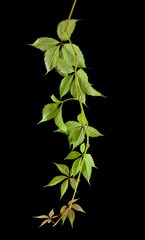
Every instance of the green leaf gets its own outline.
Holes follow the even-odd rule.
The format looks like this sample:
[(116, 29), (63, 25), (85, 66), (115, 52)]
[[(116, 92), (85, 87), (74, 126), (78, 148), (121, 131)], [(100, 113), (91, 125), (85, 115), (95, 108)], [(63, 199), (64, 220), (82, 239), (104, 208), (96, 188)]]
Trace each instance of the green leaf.
[(75, 160), (72, 166), (72, 167), (71, 171), (73, 176), (76, 176), (80, 170), (82, 161), (82, 158), (78, 158), (80, 159)]
[(81, 153), (84, 153), (85, 149), (85, 143), (83, 143), (80, 145), (80, 149)]
[(52, 70), (54, 68), (55, 68), (58, 56), (59, 56), (59, 50), (60, 46), (55, 46), (51, 48), (45, 52), (44, 60), (47, 71), (46, 74)]
[(67, 134), (68, 134), (75, 128), (77, 128), (81, 126), (81, 124), (75, 121), (69, 121), (65, 123), (65, 124), (67, 128)]
[(65, 159), (67, 159), (71, 160), (76, 159), (82, 155), (77, 151), (73, 151), (69, 153)]
[(44, 187), (54, 186), (55, 185), (59, 183), (68, 177), (64, 176), (65, 175), (59, 175), (61, 176), (57, 176), (52, 179), (49, 184), (45, 185)]
[(70, 183), (71, 187), (75, 190), (76, 189), (77, 181), (76, 179), (72, 178), (70, 178)]
[(85, 213), (86, 213), (82, 208), (80, 205), (76, 204), (72, 204), (72, 208), (77, 211), (79, 211)]
[(82, 173), (85, 178), (90, 185), (90, 180), (92, 172), (92, 167), (90, 163), (90, 162), (85, 159), (82, 169)]
[[(74, 52), (70, 43), (66, 43), (68, 44), (64, 44), (62, 48), (62, 50), (63, 58), (67, 61), (72, 65), (75, 66)], [(84, 57), (80, 49), (77, 45), (73, 44), (73, 46), (78, 58), (77, 65), (77, 67), (81, 68), (85, 68), (86, 67)]]
[(65, 20), (60, 22), (57, 27), (57, 34), (60, 39), (64, 41), (70, 40), (69, 39), (67, 35), (68, 32), (69, 37), (70, 37), (74, 30), (76, 25), (76, 22), (79, 20), (74, 19), (70, 19), (67, 27), (67, 34), (66, 32), (62, 32), (64, 31), (68, 20)]
[[(78, 85), (78, 90), (81, 97), (82, 103), (85, 104), (86, 104), (86, 93), (83, 92), (80, 86), (79, 81), (77, 85)], [(74, 80), (71, 85), (70, 91), (71, 95), (75, 98), (77, 98), (76, 85)]]
[(73, 149), (80, 145), (83, 141), (84, 141), (85, 137), (84, 129), (81, 127), (77, 127), (79, 128), (74, 129), (70, 132), (68, 140), (69, 140), (70, 145), (73, 145)]
[[(68, 215), (67, 214), (68, 212), (66, 211), (67, 209), (68, 207), (65, 205), (61, 208), (60, 213), (63, 217), (62, 218), (62, 223), (63, 225)], [(65, 210), (66, 212), (65, 214)], [(63, 216), (63, 214), (64, 214), (64, 215)]]
[(51, 97), (52, 101), (58, 104), (62, 103), (62, 101), (58, 100), (54, 95), (54, 93)]
[(60, 171), (62, 173), (65, 175), (69, 176), (69, 167), (68, 169), (67, 165), (63, 164), (60, 164), (54, 163)]
[(91, 167), (97, 168), (95, 165), (94, 161), (91, 155), (92, 154), (86, 154), (85, 157), (85, 161), (89, 164), (90, 164)]
[(55, 123), (58, 127), (59, 129), (65, 133), (66, 133), (67, 129), (64, 123), (62, 116), (62, 106), (60, 106), (60, 107), (57, 111), (56, 115), (54, 119)]
[(36, 48), (41, 50), (42, 51), (46, 51), (51, 48), (57, 45), (58, 44), (60, 43), (56, 40), (52, 38), (44, 37), (40, 37), (42, 38), (38, 38), (33, 44), (28, 44)]
[(68, 214), (67, 214), (72, 227), (73, 229), (73, 224), (75, 217), (75, 213), (73, 209), (69, 209), (68, 212)]
[(86, 119), (82, 111), (77, 117), (78, 122), (82, 124), (84, 127), (86, 123)]
[(59, 71), (63, 74), (69, 74), (73, 72), (74, 72), (74, 68), (72, 67), (70, 63), (69, 63), (65, 60), (63, 60), (59, 58), (57, 58), (57, 67)]
[(40, 123), (53, 119), (56, 115), (58, 107), (58, 104), (54, 103), (50, 103), (50, 104), (45, 105), (42, 111), (42, 120), (38, 123)]
[(88, 81), (88, 77), (84, 70), (83, 69), (79, 69), (77, 73), (78, 78), (80, 85), (81, 88), (83, 92), (87, 94), (87, 95), (96, 96), (105, 97), (105, 96), (93, 88), (89, 82)]
[(69, 180), (67, 178), (61, 185), (61, 195), (60, 199), (61, 199), (67, 190), (68, 186), (68, 184)]
[[(96, 129), (94, 127), (88, 126), (88, 132), (90, 137), (94, 137), (105, 136), (102, 134)], [(86, 135), (87, 133), (87, 128), (86, 130)]]
[(65, 77), (64, 77), (61, 82), (59, 90), (60, 92), (60, 98), (61, 98), (66, 94), (69, 92), (73, 79), (73, 75), (69, 75)]

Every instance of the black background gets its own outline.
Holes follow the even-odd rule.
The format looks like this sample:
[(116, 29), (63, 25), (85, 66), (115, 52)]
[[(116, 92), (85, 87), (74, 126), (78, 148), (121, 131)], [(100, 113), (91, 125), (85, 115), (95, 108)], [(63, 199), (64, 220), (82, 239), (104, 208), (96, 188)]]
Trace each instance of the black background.
[[(117, 106), (115, 93), (119, 87), (120, 81), (122, 76), (119, 67), (120, 60), (117, 55), (121, 52), (120, 41), (123, 41), (121, 34), (122, 29), (120, 20), (121, 8), (120, 4), (115, 5), (115, 2), (101, 1), (101, 2), (90, 0), (89, 2), (79, 0), (76, 5), (72, 18), (80, 19), (72, 36), (72, 42), (78, 45), (83, 53), (88, 67), (93, 69), (86, 69), (90, 82), (93, 83), (95, 88), (106, 96), (106, 99), (87, 96), (87, 105), (90, 107), (86, 111), (90, 125), (97, 129), (106, 136), (95, 139), (90, 139), (91, 146), (90, 151), (99, 170), (93, 170), (91, 181), (91, 188), (82, 177), (77, 196), (80, 197), (80, 204), (87, 213), (76, 213), (76, 217), (73, 231), (68, 221), (61, 228), (61, 223), (54, 228), (47, 225), (39, 229), (38, 227), (41, 221), (32, 218), (32, 216), (47, 214), (54, 207), (57, 214), (61, 206), (67, 203), (67, 195), (65, 195), (61, 203), (59, 200), (60, 194), (59, 186), (51, 188), (41, 188), (46, 184), (56, 175), (59, 173), (52, 162), (62, 163), (69, 151), (68, 144), (66, 136), (53, 132), (56, 128), (53, 120), (43, 124), (37, 125), (41, 118), (41, 113), (43, 106), (51, 101), (49, 97), (53, 94), (59, 98), (59, 92), (58, 90), (61, 78), (55, 71), (51, 71), (49, 74), (45, 75), (46, 71), (43, 60), (43, 53), (36, 49), (27, 45), (29, 43), (33, 43), (37, 38), (46, 36), (57, 39), (56, 29), (58, 23), (68, 17), (73, 1), (47, 1), (35, 2), (33, 1), (17, 3), (17, 6), (9, 6), (9, 9), (5, 8), (6, 14), (9, 18), (6, 33), (9, 37), (12, 46), (5, 56), (7, 64), (6, 69), (6, 86), (8, 83), (8, 91), (5, 99), (10, 99), (8, 109), (11, 120), (8, 119), (8, 126), (9, 138), (5, 140), (9, 147), (9, 151), (6, 151), (9, 166), (6, 175), (10, 177), (9, 184), (10, 186), (7, 191), (7, 203), (11, 212), (14, 234), (18, 235), (31, 236), (33, 240), (36, 236), (42, 239), (47, 237), (54, 233), (58, 233), (62, 236), (70, 233), (74, 237), (76, 233), (83, 234), (94, 234), (102, 236), (107, 235), (114, 235), (114, 229), (119, 229), (120, 225), (119, 221), (121, 212), (121, 197), (119, 191), (120, 185), (118, 181), (118, 176), (120, 173), (120, 159), (116, 160), (116, 151), (117, 141), (115, 137), (115, 132), (117, 127)], [(77, 103), (68, 102), (64, 107), (64, 121), (75, 120), (80, 111)]]

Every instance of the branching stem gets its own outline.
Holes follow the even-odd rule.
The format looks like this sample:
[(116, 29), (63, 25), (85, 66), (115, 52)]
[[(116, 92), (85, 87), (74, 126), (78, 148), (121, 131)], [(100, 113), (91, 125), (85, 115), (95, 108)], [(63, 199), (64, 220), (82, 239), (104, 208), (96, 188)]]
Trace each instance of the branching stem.
[[(77, 183), (71, 200), (71, 204), (69, 206), (66, 210), (56, 222), (56, 223), (53, 224), (53, 226), (56, 226), (58, 223), (63, 217), (72, 206), (73, 202), (73, 201), (75, 198), (75, 197), (80, 180), (81, 175), (84, 162), (86, 154), (90, 145), (89, 143), (89, 139), (88, 126), (89, 126), (87, 118), (85, 114), (83, 105), (81, 97), (78, 86), (77, 69), (78, 61), (78, 57), (75, 50), (68, 33), (67, 31), (67, 27), (71, 18), (75, 5), (77, 1), (78, 0), (74, 0), (74, 2), (65, 27), (62, 33), (63, 36), (63, 32), (66, 32), (68, 39), (73, 51), (74, 55), (74, 59), (75, 73), (75, 83), (77, 95), (77, 99), (79, 100), (80, 107), (86, 121), (87, 136), (87, 140), (85, 152), (84, 152), (82, 161), (80, 169), (77, 180)], [(63, 40), (62, 41), (63, 43)]]

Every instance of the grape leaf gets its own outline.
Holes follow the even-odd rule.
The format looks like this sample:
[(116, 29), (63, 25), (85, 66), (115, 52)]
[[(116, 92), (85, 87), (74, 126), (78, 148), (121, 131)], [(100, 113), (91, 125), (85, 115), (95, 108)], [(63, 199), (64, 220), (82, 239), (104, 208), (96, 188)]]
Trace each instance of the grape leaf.
[(81, 112), (77, 117), (78, 122), (81, 123), (84, 127), (86, 123), (86, 119), (83, 112)]
[(61, 98), (66, 94), (69, 92), (73, 79), (73, 75), (69, 75), (65, 77), (64, 77), (61, 82), (59, 90), (60, 92), (60, 98)]
[(55, 123), (58, 127), (59, 129), (65, 133), (67, 130), (67, 129), (64, 123), (62, 116), (62, 106), (60, 106), (60, 107), (57, 111), (56, 115), (54, 119)]
[(67, 61), (72, 65), (75, 66), (74, 51), (75, 50), (76, 53), (78, 58), (77, 63), (77, 67), (81, 68), (85, 68), (86, 67), (85, 62), (85, 60), (81, 50), (80, 49), (77, 45), (73, 44), (74, 49), (73, 51), (73, 49), (70, 43), (66, 43), (68, 44), (64, 44), (62, 48), (62, 52), (63, 58)]
[(69, 176), (69, 170), (68, 166), (64, 164), (60, 164), (54, 163), (60, 171), (62, 173), (65, 175)]
[(70, 133), (68, 138), (70, 145), (73, 145), (73, 149), (80, 145), (84, 140), (85, 136), (84, 129), (82, 127), (78, 127), (78, 128), (72, 130)]
[(69, 180), (67, 178), (61, 185), (61, 195), (60, 199), (61, 199), (67, 190), (68, 186), (68, 184)]
[(54, 68), (55, 68), (58, 56), (59, 56), (59, 50), (60, 46), (55, 46), (51, 48), (45, 52), (44, 60), (47, 71), (46, 74), (52, 70)]
[(61, 175), (59, 176), (57, 176), (52, 179), (49, 184), (45, 185), (44, 187), (54, 186), (55, 185), (59, 183), (65, 179), (67, 178), (67, 176)]
[[(83, 92), (80, 86), (79, 82), (78, 80), (78, 84), (76, 85), (78, 85), (78, 89), (82, 102), (82, 103), (86, 104), (86, 93)], [(77, 94), (75, 81), (73, 81), (71, 85), (70, 91), (71, 95), (75, 98), (77, 98)]]
[[(60, 39), (64, 41), (65, 41), (69, 40), (68, 36), (69, 35), (69, 37), (70, 37), (74, 30), (76, 25), (76, 22), (79, 20), (74, 19), (70, 19), (67, 27), (67, 33), (66, 32), (62, 32), (64, 31), (68, 20), (64, 20), (59, 23), (57, 27), (57, 34)], [(67, 34), (68, 33), (68, 35)]]
[(56, 103), (52, 103), (45, 105), (42, 111), (42, 120), (38, 123), (40, 123), (50, 120), (55, 117), (57, 112), (58, 106), (58, 104)]
[(90, 162), (85, 159), (82, 169), (82, 173), (85, 178), (90, 185), (90, 180), (92, 172), (92, 167), (90, 163)]
[(56, 46), (56, 45), (60, 43), (56, 40), (52, 38), (45, 37), (41, 37), (37, 39), (33, 44), (29, 44), (29, 45), (41, 50), (42, 51), (46, 51), (52, 47)]

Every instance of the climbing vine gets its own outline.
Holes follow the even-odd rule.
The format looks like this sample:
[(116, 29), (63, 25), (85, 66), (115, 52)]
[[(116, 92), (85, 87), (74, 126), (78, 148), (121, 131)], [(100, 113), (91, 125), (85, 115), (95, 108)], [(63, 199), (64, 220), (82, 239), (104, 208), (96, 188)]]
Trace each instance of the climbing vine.
[[(42, 118), (39, 124), (53, 119), (57, 127), (56, 131), (67, 136), (70, 149), (70, 151), (64, 160), (64, 163), (54, 163), (59, 171), (58, 175), (54, 177), (50, 181), (45, 187), (51, 187), (60, 184), (60, 199), (62, 199), (70, 186), (73, 190), (72, 198), (68, 201), (67, 205), (62, 206), (58, 215), (54, 216), (54, 209), (51, 210), (48, 215), (37, 216), (36, 218), (43, 219), (43, 221), (40, 226), (44, 225), (46, 223), (50, 223), (55, 227), (62, 219), (62, 224), (68, 218), (73, 228), (74, 218), (75, 220), (76, 211), (86, 213), (78, 203), (75, 203), (79, 200), (75, 198), (79, 185), (81, 174), (89, 184), (92, 172), (92, 168), (97, 168), (92, 156), (88, 151), (90, 145), (89, 138), (104, 136), (96, 129), (89, 125), (85, 112), (86, 100), (86, 96), (89, 95), (98, 97), (105, 97), (105, 96), (93, 88), (91, 83), (89, 82), (87, 73), (85, 72), (86, 66), (84, 56), (79, 46), (71, 42), (71, 36), (74, 31), (78, 21), (77, 19), (71, 19), (72, 14), (77, 1), (78, 0), (74, 0), (68, 19), (62, 21), (58, 24), (57, 29), (58, 40), (48, 37), (42, 37), (37, 39), (34, 43), (30, 45), (44, 52), (44, 61), (46, 68), (46, 74), (55, 69), (62, 77), (59, 89), (59, 99), (53, 94), (52, 94), (50, 103), (45, 105), (42, 111)], [(64, 122), (62, 113), (63, 105), (68, 101), (78, 101), (80, 108), (80, 112), (78, 116), (76, 116), (76, 121), (72, 120)], [(66, 161), (70, 161), (72, 164), (70, 170), (67, 165)], [(70, 98), (65, 98), (67, 93), (70, 93)]]

